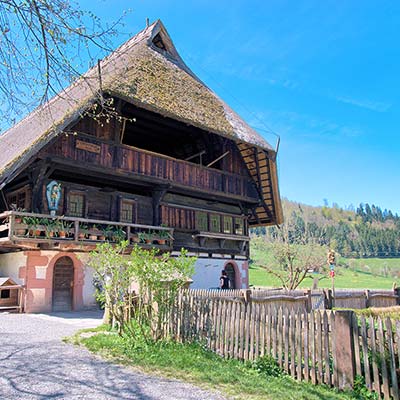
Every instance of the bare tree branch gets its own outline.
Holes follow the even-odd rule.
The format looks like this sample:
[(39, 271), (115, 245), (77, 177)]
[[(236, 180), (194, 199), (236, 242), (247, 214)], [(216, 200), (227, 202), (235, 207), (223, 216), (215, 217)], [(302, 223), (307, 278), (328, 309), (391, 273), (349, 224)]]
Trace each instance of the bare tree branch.
[(0, 91), (1, 95), (0, 106), (1, 113), (0, 122), (0, 130), (9, 126), (22, 116), (61, 91), (88, 70), (88, 63), (92, 63), (112, 50), (113, 46), (111, 40), (122, 24), (122, 17), (109, 26), (104, 26), (99, 19), (93, 13), (81, 10), (74, 2), (63, 0), (0, 0)]

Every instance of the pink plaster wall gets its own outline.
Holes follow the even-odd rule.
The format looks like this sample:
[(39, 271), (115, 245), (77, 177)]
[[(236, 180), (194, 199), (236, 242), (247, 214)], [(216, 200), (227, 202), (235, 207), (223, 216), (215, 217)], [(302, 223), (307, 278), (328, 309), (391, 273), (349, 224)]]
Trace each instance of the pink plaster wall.
[[(19, 276), (25, 280), (26, 289), (25, 308), (25, 312), (52, 312), (52, 306), (53, 278), (54, 265), (58, 259), (64, 256), (68, 256), (72, 259), (74, 267), (74, 273), (72, 310), (78, 310), (83, 308), (83, 293), (84, 275), (83, 264), (74, 253), (66, 252), (48, 252), (39, 250), (37, 251), (28, 251), (24, 253), (27, 257), (26, 265), (19, 268)], [(45, 267), (45, 274), (44, 279), (37, 279), (36, 267)]]

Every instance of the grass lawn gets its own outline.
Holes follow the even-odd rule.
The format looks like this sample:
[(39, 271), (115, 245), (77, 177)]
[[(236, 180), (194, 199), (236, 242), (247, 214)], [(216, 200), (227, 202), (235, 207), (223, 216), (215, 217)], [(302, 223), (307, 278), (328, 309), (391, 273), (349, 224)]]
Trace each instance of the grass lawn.
[(76, 344), (83, 344), (91, 351), (125, 365), (130, 365), (143, 371), (186, 381), (207, 389), (216, 390), (233, 399), (262, 400), (320, 400), (359, 399), (363, 398), (349, 393), (341, 393), (323, 386), (314, 386), (310, 384), (296, 382), (287, 376), (277, 377), (272, 377), (264, 375), (248, 365), (235, 360), (225, 360), (215, 354), (205, 350), (199, 344), (179, 344), (171, 342), (160, 342), (147, 345), (142, 342), (137, 344), (131, 339), (121, 338), (114, 334), (100, 333), (94, 336), (82, 338), (78, 333), (73, 339)]
[[(391, 289), (394, 281), (400, 286), (400, 258), (375, 258), (353, 259), (340, 258), (338, 265), (336, 268), (335, 287), (339, 289), (341, 288), (366, 289)], [(253, 262), (250, 267), (249, 272), (249, 284), (258, 287), (280, 287), (282, 283), (275, 277), (266, 271), (262, 266), (269, 266), (273, 265), (273, 261), (269, 245), (258, 239), (252, 239), (251, 244), (251, 258)], [(331, 280), (326, 274), (326, 278), (322, 275), (315, 274), (314, 277), (320, 277), (325, 278), (319, 281), (319, 288), (331, 288)], [(307, 279), (302, 283), (301, 288), (310, 288), (312, 285), (312, 279)]]
[[(380, 276), (372, 273), (359, 270), (352, 270), (338, 267), (336, 269), (335, 286), (336, 288), (371, 289), (391, 289), (394, 281), (400, 283), (400, 279), (396, 279), (389, 277)], [(249, 284), (258, 287), (280, 287), (281, 285), (278, 279), (261, 267), (253, 265), (249, 268)], [(331, 288), (331, 279), (327, 277), (319, 281), (319, 288)], [(305, 288), (310, 288), (312, 285), (312, 279), (305, 279), (300, 287)], [(325, 277), (322, 275), (318, 274), (314, 274), (313, 277)]]

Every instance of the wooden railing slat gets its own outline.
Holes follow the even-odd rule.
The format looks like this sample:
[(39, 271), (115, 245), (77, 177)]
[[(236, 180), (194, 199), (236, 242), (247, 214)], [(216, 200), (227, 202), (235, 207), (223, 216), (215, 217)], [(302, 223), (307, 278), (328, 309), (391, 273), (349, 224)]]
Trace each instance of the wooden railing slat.
[(379, 397), (381, 394), (381, 387), (379, 374), (378, 361), (378, 357), (379, 357), (377, 349), (376, 331), (375, 328), (375, 321), (373, 317), (370, 317), (368, 321), (369, 323), (369, 328), (371, 343), (372, 362), (373, 376), (373, 386), (374, 390), (378, 393)]
[(325, 310), (322, 313), (323, 332), (324, 344), (323, 350), (324, 354), (324, 369), (325, 367), (324, 383), (329, 386), (331, 386), (332, 385), (332, 381), (331, 376), (332, 372), (330, 366), (330, 362), (329, 329), (329, 325), (327, 313)]
[(295, 378), (296, 376), (296, 342), (295, 338), (296, 334), (295, 315), (295, 313), (293, 309), (290, 314), (290, 347), (291, 351), (290, 356), (291, 354), (290, 361), (290, 372), (292, 377)]
[(354, 349), (356, 368), (356, 374), (361, 376), (362, 375), (361, 368), (360, 351), (360, 347), (358, 323), (358, 319), (356, 315), (357, 314), (353, 314), (352, 321), (353, 337)]
[(283, 319), (284, 327), (284, 368), (287, 374), (288, 372), (289, 374), (289, 344), (290, 346), (289, 337), (289, 313), (287, 308), (285, 308)]
[(399, 400), (399, 383), (397, 378), (396, 363), (396, 356), (394, 343), (393, 328), (392, 323), (390, 318), (388, 317), (385, 322), (386, 328), (386, 333), (387, 341), (389, 356), (391, 384), (391, 394), (394, 400)]
[(369, 350), (368, 341), (368, 333), (367, 329), (365, 316), (362, 315), (360, 318), (361, 328), (360, 327), (361, 341), (363, 358), (364, 374), (366, 385), (369, 390), (372, 390), (372, 383), (370, 367), (368, 348)]
[(386, 354), (385, 347), (385, 334), (382, 320), (379, 316), (377, 320), (378, 324), (378, 339), (380, 358), (380, 363), (382, 378), (382, 389), (384, 396), (385, 400), (390, 398), (390, 393), (388, 373), (385, 354)]
[(304, 376), (307, 383), (310, 379), (310, 375), (309, 362), (310, 362), (309, 355), (309, 340), (310, 336), (309, 329), (309, 322), (308, 315), (310, 315), (306, 313), (304, 314), (303, 315), (303, 332), (304, 342), (303, 340), (304, 346)]

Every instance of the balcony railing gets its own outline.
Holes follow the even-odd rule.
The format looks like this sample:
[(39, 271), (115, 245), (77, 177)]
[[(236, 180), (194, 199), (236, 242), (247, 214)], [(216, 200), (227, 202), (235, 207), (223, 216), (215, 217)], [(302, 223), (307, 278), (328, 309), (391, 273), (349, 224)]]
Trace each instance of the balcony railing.
[(88, 135), (80, 134), (64, 136), (46, 150), (44, 154), (73, 160), (84, 166), (92, 165), (144, 177), (150, 177), (161, 182), (188, 187), (193, 189), (206, 191), (214, 194), (218, 193), (248, 199), (257, 200), (257, 195), (251, 178), (198, 165), (187, 161), (175, 159), (171, 157), (125, 145), (117, 145), (111, 142), (102, 141)]
[(55, 242), (69, 244), (91, 245), (107, 241), (112, 243), (116, 243), (126, 239), (131, 245), (136, 244), (145, 247), (157, 247), (161, 249), (172, 249), (173, 239), (173, 228), (119, 222), (60, 216), (53, 216), (46, 214), (42, 214), (13, 211), (8, 211), (0, 214), (0, 243), (5, 242), (19, 243), (28, 242)]

